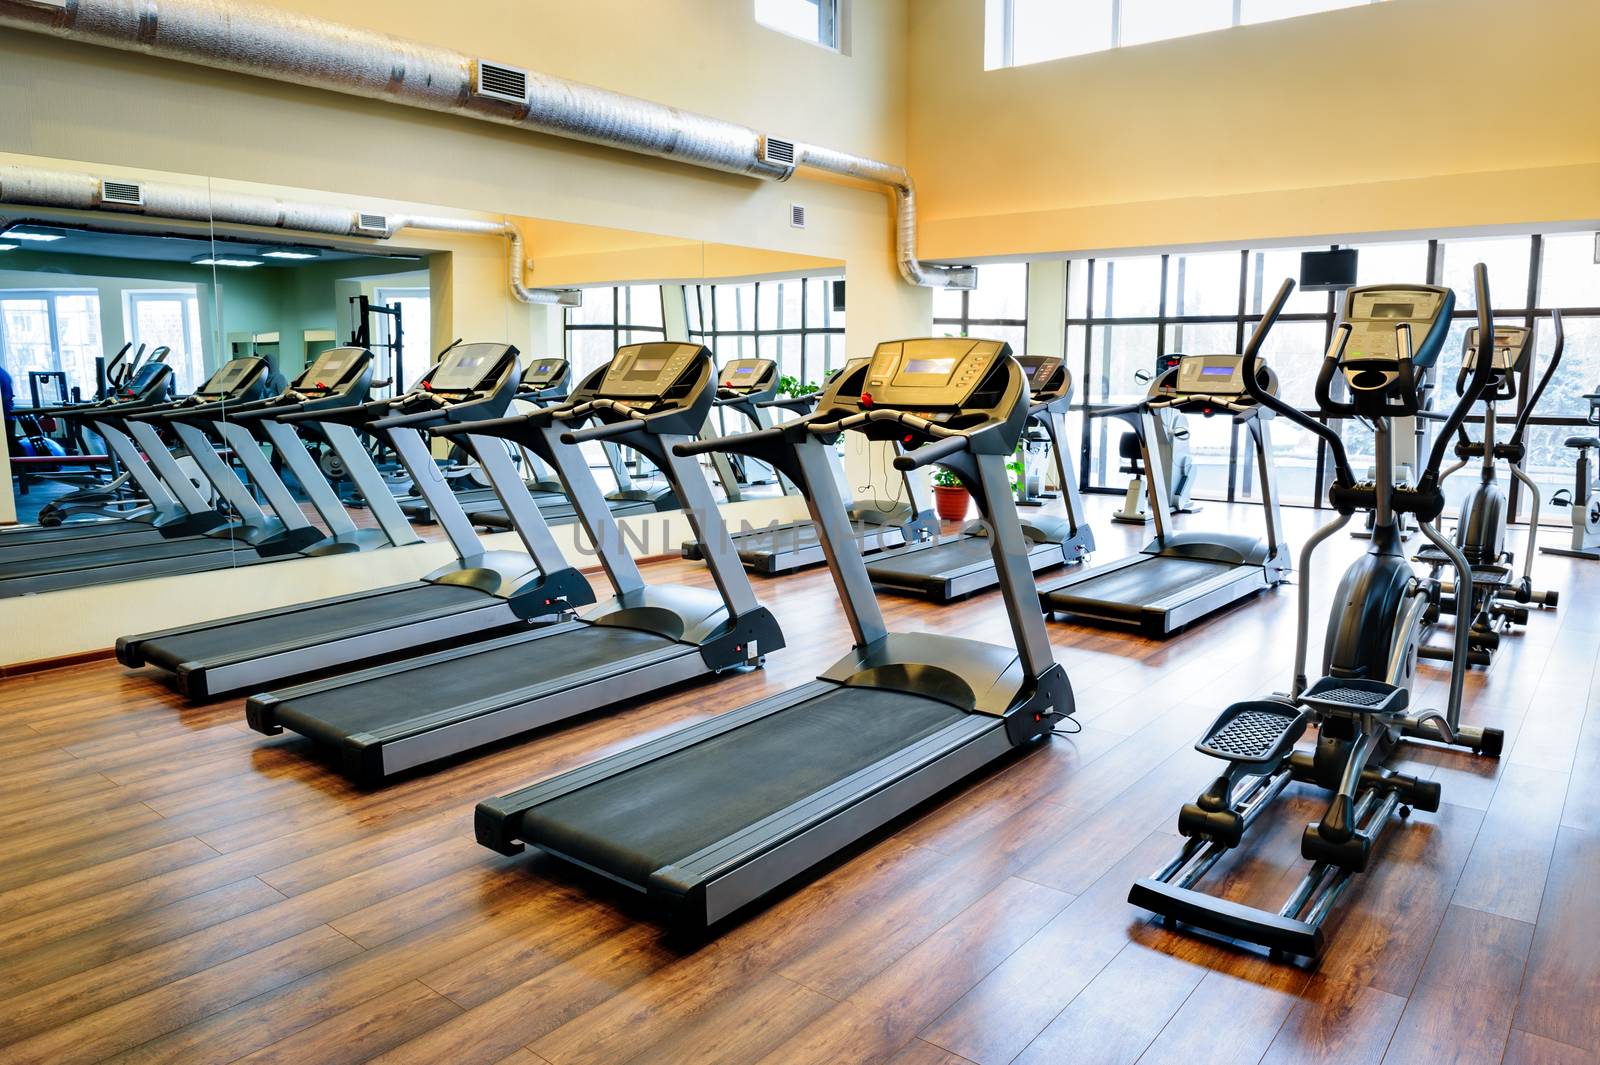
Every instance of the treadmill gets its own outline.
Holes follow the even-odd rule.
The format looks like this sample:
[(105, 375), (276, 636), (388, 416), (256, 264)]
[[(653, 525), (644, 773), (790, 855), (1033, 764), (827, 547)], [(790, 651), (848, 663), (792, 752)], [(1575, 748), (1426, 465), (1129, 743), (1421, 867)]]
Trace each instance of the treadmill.
[[(760, 457), (803, 488), (855, 641), (852, 649), (819, 679), (520, 790), (479, 803), (474, 820), (477, 840), (502, 854), (517, 854), (526, 843), (632, 888), (690, 927), (711, 925), (807, 871), (896, 817), (1014, 750), (1045, 738), (1074, 707), (1069, 678), (1054, 660), (1039, 610), (1006, 468), (1028, 418), (1026, 375), (1001, 341), (935, 337), (880, 344), (866, 373), (840, 375), (808, 418), (741, 436), (679, 446), (682, 456), (717, 447)], [(989, 538), (1014, 641), (1004, 646), (950, 635), (888, 631), (851, 532), (845, 506), (827, 457), (844, 429), (910, 449), (893, 461), (902, 472), (939, 462), (967, 484), (995, 533)]]
[[(0, 561), (28, 558), (55, 552), (70, 541), (92, 538), (102, 541), (95, 546), (111, 547), (149, 542), (171, 536), (185, 536), (219, 526), (227, 519), (207, 507), (199, 516), (190, 514), (169, 494), (129, 440), (117, 433), (104, 439), (113, 458), (123, 465), (124, 472), (111, 483), (133, 484), (145, 497), (141, 505), (130, 500), (126, 510), (118, 506), (110, 484), (67, 494), (51, 505), (91, 503), (99, 517), (75, 521), (78, 511), (64, 513), (53, 523), (46, 521), (41, 511), (41, 524), (0, 530)], [(113, 407), (142, 408), (166, 401), (172, 389), (173, 368), (162, 361), (148, 361), (121, 386), (109, 391), (105, 398), (91, 402), (41, 410), (43, 414), (76, 423), (87, 422)]]
[[(1043, 516), (1023, 521), (1022, 530), (1028, 543), (1027, 562), (1034, 573), (1081, 561), (1095, 548), (1092, 530), (1085, 522), (1081, 497), (1064, 448), (1065, 418), (1072, 396), (1072, 377), (1060, 356), (1022, 356), (1017, 359), (1028, 378), (1032, 394), (1029, 407), (1029, 427), (1042, 426), (1053, 456), (1065, 508), (1065, 517)], [(987, 541), (987, 523), (978, 519), (953, 538), (933, 541), (878, 554), (866, 566), (875, 587), (946, 603), (995, 586), (999, 580)]]
[[(514, 399), (541, 406), (567, 396), (570, 382), (570, 363), (564, 358), (543, 358), (530, 361), (520, 374)], [(478, 481), (479, 472), (468, 465), (461, 468), (456, 476), (468, 486), (452, 489), (458, 503), (465, 509), (493, 505), (498, 501), (493, 488)], [(399, 498), (399, 504), (409, 520), (432, 525), (434, 517), (426, 499), (419, 491)], [(565, 502), (558, 484), (539, 477), (531, 470), (528, 478), (530, 491), (538, 504)], [(446, 470), (447, 480), (453, 475)]]
[[(614, 516), (642, 513), (651, 513), (679, 509), (679, 500), (671, 489), (649, 489), (636, 486), (618, 445), (609, 439), (601, 442), (602, 451), (617, 487), (603, 496), (606, 506)], [(578, 520), (577, 510), (563, 489), (559, 477), (551, 477), (549, 469), (538, 456), (524, 449), (524, 453), (537, 473), (527, 486), (548, 524), (567, 524)], [(475, 525), (491, 531), (508, 531), (514, 528), (513, 519), (502, 509), (484, 507), (469, 512), (469, 517)], [(560, 386), (537, 398), (519, 393), (519, 398), (534, 400), (544, 407), (568, 395), (567, 360), (550, 359), (544, 363), (558, 363), (562, 369)], [(593, 372), (582, 384), (589, 387), (596, 379)], [(484, 500), (483, 504), (493, 504), (493, 498)]]
[[(825, 457), (837, 489), (846, 502), (847, 526), (858, 553), (865, 554), (896, 548), (937, 535), (939, 527), (930, 492), (921, 479), (902, 475), (906, 501), (872, 499), (854, 501), (838, 452), (830, 450)], [(741, 561), (748, 570), (767, 576), (780, 575), (825, 562), (825, 550), (814, 524), (810, 519), (768, 524), (758, 529), (747, 527), (732, 537)], [(824, 391), (843, 404), (852, 403), (864, 389), (862, 385), (870, 360), (857, 358), (833, 375)], [(798, 410), (814, 407), (824, 392), (788, 401), (774, 401), (768, 405)], [(700, 546), (691, 540), (680, 547), (683, 558), (700, 559)]]
[[(709, 409), (715, 372), (709, 351), (696, 343), (659, 342), (625, 345), (562, 406), (442, 428), (438, 435), (461, 439), (477, 454), (504, 449), (503, 440), (528, 448), (558, 470), (616, 591), (566, 623), (494, 638), (248, 699), (246, 710), (249, 726), (270, 736), (288, 728), (335, 752), (345, 772), (365, 784), (607, 706), (630, 703), (686, 681), (760, 665), (766, 653), (784, 645), (777, 622), (757, 600), (722, 528), (711, 491), (697, 463), (674, 454), (673, 445), (689, 440)], [(709, 558), (716, 589), (648, 584), (631, 558), (577, 444), (587, 440), (613, 440), (652, 458), (687, 503), (686, 517), (716, 547)], [(509, 507), (529, 543), (549, 540), (549, 530), (514, 471), (504, 480), (491, 463), (484, 466), (508, 496), (522, 495), (522, 505)], [(575, 427), (591, 418), (601, 423), (585, 430)]]
[[(727, 361), (716, 371), (719, 381), (713, 406), (718, 415), (718, 432), (712, 432), (709, 422), (701, 438), (727, 435), (727, 412), (731, 410), (740, 415), (755, 429), (767, 428), (771, 423), (765, 409), (776, 399), (781, 380), (777, 362), (769, 358), (740, 358)], [(742, 502), (744, 487), (772, 483), (777, 471), (753, 475), (753, 467), (764, 467), (759, 463), (741, 456), (713, 452), (711, 458), (727, 502)]]
[[(307, 411), (282, 415), (287, 422), (333, 419), (385, 440), (427, 495), (458, 558), (416, 581), (177, 628), (118, 638), (117, 659), (128, 667), (154, 666), (168, 673), (178, 689), (197, 700), (361, 662), (400, 652), (408, 652), (494, 629), (507, 630), (560, 616), (572, 605), (591, 601), (587, 581), (564, 564), (547, 555), (548, 570), (530, 553), (486, 549), (447, 489), (429, 450), (423, 431), (449, 422), (505, 413), (516, 385), (517, 348), (503, 343), (453, 344), (409, 393), (336, 412)], [(503, 448), (479, 457), (488, 467), (512, 466)]]
[[(281, 394), (228, 408), (225, 419), (211, 425), (239, 459), (278, 513), (299, 517), (303, 514), (262, 448), (270, 447), (277, 460), (289, 468), (328, 531), (316, 535), (299, 552), (313, 557), (420, 543), (352, 427), (333, 420), (331, 415), (367, 404), (376, 360), (371, 350), (351, 345), (324, 350)], [(357, 528), (335, 489), (306, 447), (306, 437), (329, 447), (379, 526), (375, 529)]]
[[(1260, 406), (1245, 390), (1242, 355), (1180, 355), (1177, 364), (1155, 378), (1143, 402), (1100, 412), (1112, 416), (1137, 414), (1143, 427), (1140, 437), (1155, 538), (1139, 552), (1105, 565), (1077, 572), (1040, 587), (1039, 596), (1044, 611), (1137, 626), (1144, 635), (1159, 638), (1242, 599), (1288, 581), (1292, 563), (1283, 533), (1269, 429), (1271, 410)], [(1157, 439), (1156, 419), (1168, 408), (1209, 417), (1224, 411), (1249, 431), (1258, 466), (1267, 539), (1222, 532), (1180, 532), (1170, 529), (1171, 514), (1160, 452), (1150, 444)], [(1261, 388), (1276, 396), (1278, 378), (1263, 362), (1258, 365)]]
[[(101, 408), (91, 421), (93, 430), (109, 440), (117, 433), (129, 444), (129, 470), (142, 469), (140, 483), (154, 499), (167, 489), (185, 512), (208, 527), (197, 533), (106, 547), (94, 537), (69, 541), (50, 553), (0, 561), (0, 598), (250, 564), (294, 553), (321, 536), (296, 505), (290, 522), (266, 514), (202, 429), (185, 420), (190, 411), (206, 421), (221, 419), (227, 406), (260, 398), (270, 370), (263, 359), (249, 355), (228, 361), (189, 397), (152, 406)], [(210, 503), (157, 431), (159, 423), (177, 437), (187, 455), (226, 510)], [(219, 523), (199, 517), (207, 512), (218, 515)]]

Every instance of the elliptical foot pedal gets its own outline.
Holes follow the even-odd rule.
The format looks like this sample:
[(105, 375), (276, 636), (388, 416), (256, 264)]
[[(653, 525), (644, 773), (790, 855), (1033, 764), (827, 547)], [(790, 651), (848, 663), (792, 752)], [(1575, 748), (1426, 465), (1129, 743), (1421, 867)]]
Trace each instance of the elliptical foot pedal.
[(1305, 730), (1310, 718), (1309, 711), (1289, 703), (1272, 700), (1250, 700), (1233, 704), (1221, 713), (1194, 748), (1202, 753), (1243, 766), (1268, 766), (1285, 758)]
[(1311, 685), (1300, 697), (1303, 702), (1331, 713), (1388, 715), (1404, 711), (1409, 704), (1409, 690), (1382, 682), (1357, 678), (1324, 677)]

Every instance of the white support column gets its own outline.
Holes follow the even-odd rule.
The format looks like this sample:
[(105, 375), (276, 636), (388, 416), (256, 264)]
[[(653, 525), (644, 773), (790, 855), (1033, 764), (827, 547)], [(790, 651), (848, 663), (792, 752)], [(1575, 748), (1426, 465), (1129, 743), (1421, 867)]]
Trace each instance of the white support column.
[[(1066, 279), (1067, 265), (1064, 260), (1041, 260), (1029, 262), (1027, 306), (1027, 354), (1065, 356)], [(1061, 490), (1055, 463), (1045, 463), (1044, 480), (1047, 488)], [(1081, 395), (1084, 382), (1074, 381), (1076, 394)], [(1069, 464), (1077, 462), (1077, 455), (1063, 457)], [(1069, 366), (1069, 372), (1076, 373), (1079, 367)]]
[(681, 284), (667, 284), (661, 286), (664, 319), (665, 337), (666, 341), (690, 342), (686, 300), (686, 286)]

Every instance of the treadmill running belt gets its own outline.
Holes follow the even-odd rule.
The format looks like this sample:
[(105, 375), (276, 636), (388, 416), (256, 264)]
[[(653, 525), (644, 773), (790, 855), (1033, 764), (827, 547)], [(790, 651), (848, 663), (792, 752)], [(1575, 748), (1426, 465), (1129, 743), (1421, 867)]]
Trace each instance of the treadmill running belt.
[(1051, 593), (1051, 602), (1065, 604), (1075, 600), (1091, 603), (1118, 604), (1137, 607), (1150, 605), (1223, 573), (1241, 568), (1228, 563), (1186, 558), (1153, 556), (1147, 561), (1110, 571)]
[[(993, 558), (988, 538), (967, 536), (928, 547), (881, 555), (868, 563), (869, 573), (876, 576), (901, 574), (917, 577), (926, 577), (943, 574), (978, 564), (992, 565)], [(1036, 549), (1036, 545), (1029, 544), (1030, 551)]]
[(644, 885), (655, 870), (674, 863), (968, 716), (946, 703), (894, 691), (865, 688), (839, 688), (532, 808), (522, 815), (518, 837), (550, 848), (637, 885)]
[[(576, 521), (577, 515), (574, 506), (564, 495), (554, 495), (546, 499), (541, 497), (537, 500), (541, 514), (549, 524), (558, 524)], [(472, 511), (468, 515), (473, 524), (499, 530), (512, 530), (512, 522), (502, 509), (481, 509)], [(607, 500), (607, 506), (614, 517), (638, 513), (655, 512), (656, 508), (652, 502), (636, 500)]]
[(466, 609), (492, 602), (494, 598), (474, 588), (457, 585), (423, 583), (400, 590), (302, 610), (291, 609), (255, 619), (201, 627), (143, 642), (141, 649), (145, 662), (174, 671), (181, 663), (213, 660), (292, 642), (303, 644), (315, 642), (320, 636), (354, 628), (382, 628), (393, 622), (403, 622), (425, 613), (439, 613), (453, 608)]
[(317, 692), (286, 699), (273, 712), (280, 725), (321, 742), (340, 744), (349, 736), (389, 727), (448, 708), (465, 707), (520, 689), (678, 644), (657, 634), (608, 626), (585, 625), (565, 632), (518, 641), (509, 645), (459, 656), (418, 670), (400, 669), (355, 684), (331, 686)]
[[(820, 549), (820, 539), (815, 526), (809, 521), (802, 521), (736, 535), (733, 542), (738, 554), (743, 558)], [(861, 543), (864, 551), (880, 550), (899, 546), (904, 543), (904, 531), (898, 526), (852, 520), (849, 525), (852, 536)]]
[(231, 540), (225, 537), (203, 537), (156, 541), (108, 548), (93, 547), (94, 538), (75, 540), (70, 547), (65, 545), (59, 551), (40, 557), (18, 560), (0, 560), (0, 580), (73, 570), (237, 550), (249, 552), (253, 549), (243, 540)]

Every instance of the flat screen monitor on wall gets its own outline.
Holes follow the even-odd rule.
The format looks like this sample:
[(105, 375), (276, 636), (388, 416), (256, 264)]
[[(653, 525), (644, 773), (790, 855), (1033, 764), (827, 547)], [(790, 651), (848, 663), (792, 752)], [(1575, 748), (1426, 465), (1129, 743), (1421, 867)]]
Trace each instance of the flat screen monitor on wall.
[(1301, 253), (1299, 286), (1302, 290), (1321, 291), (1350, 288), (1356, 284), (1358, 250), (1351, 248)]

